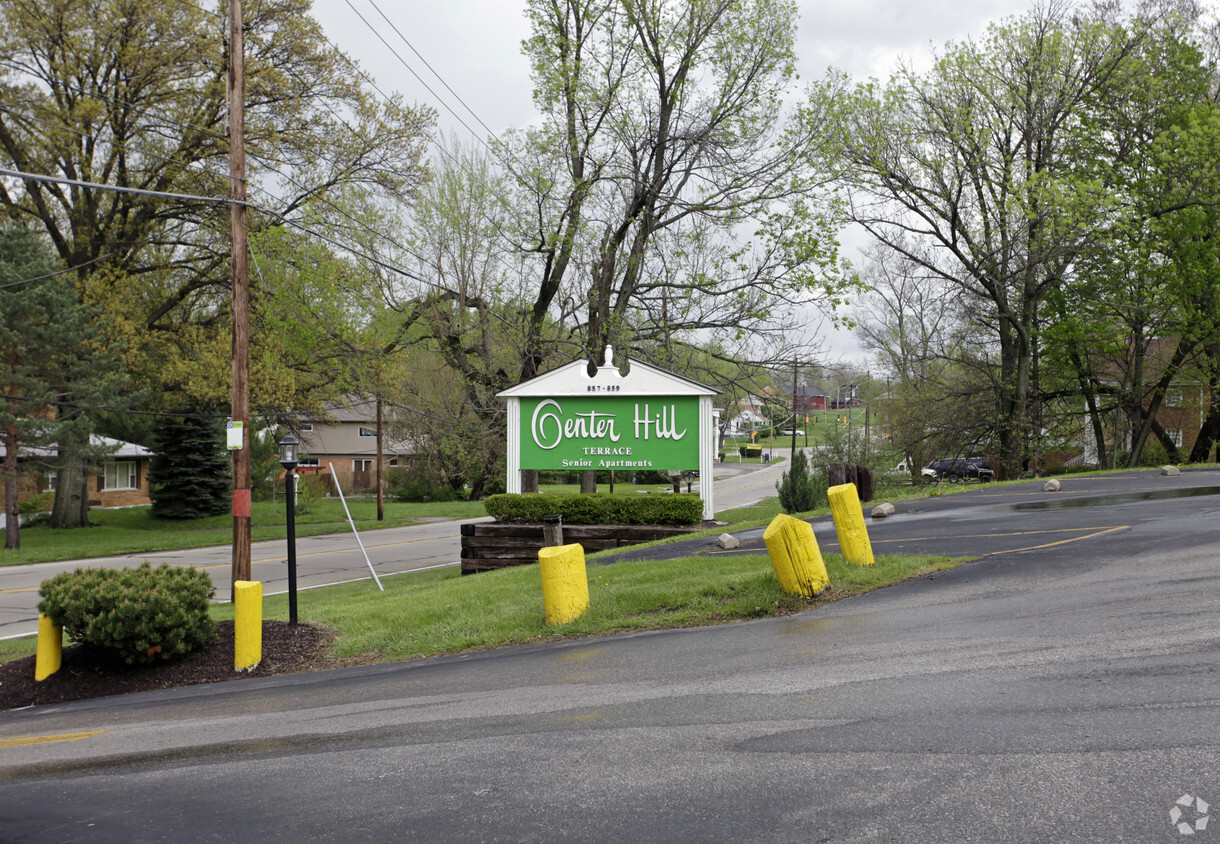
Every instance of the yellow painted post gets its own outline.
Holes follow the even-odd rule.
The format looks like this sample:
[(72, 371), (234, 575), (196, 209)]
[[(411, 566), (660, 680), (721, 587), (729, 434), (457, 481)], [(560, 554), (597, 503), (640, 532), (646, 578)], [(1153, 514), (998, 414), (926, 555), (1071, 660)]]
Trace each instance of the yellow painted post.
[(780, 513), (772, 521), (764, 532), (764, 542), (781, 588), (788, 594), (812, 597), (829, 586), (829, 579), (812, 526), (808, 522)]
[(545, 616), (547, 624), (563, 624), (575, 620), (587, 610), (590, 602), (583, 547), (578, 543), (559, 546), (543, 547), (539, 552), (539, 557)]
[(47, 616), (40, 613), (35, 668), (35, 680), (41, 682), (59, 670), (62, 662), (62, 627), (58, 626)]
[(234, 587), (235, 621), (235, 658), (234, 665), (236, 671), (253, 670), (261, 662), (262, 594), (262, 583), (255, 581), (235, 581)]
[(858, 493), (855, 484), (848, 483), (831, 487), (827, 491), (842, 554), (846, 561), (862, 565), (874, 565), (874, 558)]

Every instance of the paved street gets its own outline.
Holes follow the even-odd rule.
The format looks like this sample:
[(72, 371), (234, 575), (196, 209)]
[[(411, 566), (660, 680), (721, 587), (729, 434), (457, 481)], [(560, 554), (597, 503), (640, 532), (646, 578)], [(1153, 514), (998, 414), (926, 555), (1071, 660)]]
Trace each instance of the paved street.
[(716, 627), (590, 639), (398, 664), (175, 690), (13, 712), (0, 716), (0, 838), (13, 841), (289, 840), (668, 841), (1150, 842), (1183, 840), (1180, 823), (1206, 842), (1209, 805), (1220, 805), (1220, 590), (1215, 589), (1220, 558), (1220, 473), (1170, 478), (1134, 472), (1099, 482), (1071, 479), (1053, 496), (1023, 485), (1007, 501), (980, 487), (895, 516), (884, 528), (921, 543), (934, 534), (979, 543), (1038, 529), (1039, 514), (1073, 513), (1080, 533), (1050, 541), (1041, 536), (953, 570), (789, 617)]

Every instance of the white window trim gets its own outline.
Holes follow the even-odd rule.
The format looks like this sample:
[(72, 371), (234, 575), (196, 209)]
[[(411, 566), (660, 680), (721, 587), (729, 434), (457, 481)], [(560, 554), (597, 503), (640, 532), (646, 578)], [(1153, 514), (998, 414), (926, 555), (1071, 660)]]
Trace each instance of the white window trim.
[[(121, 491), (138, 489), (138, 473), (136, 461), (107, 461), (103, 467), (103, 491)], [(126, 467), (126, 473), (120, 474), (120, 467)], [(110, 484), (113, 477), (114, 485)]]

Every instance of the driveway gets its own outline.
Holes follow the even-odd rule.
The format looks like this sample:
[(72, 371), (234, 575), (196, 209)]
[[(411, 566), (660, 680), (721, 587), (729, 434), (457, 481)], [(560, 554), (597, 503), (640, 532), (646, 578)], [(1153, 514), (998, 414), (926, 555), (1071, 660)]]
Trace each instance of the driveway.
[[(1119, 528), (1059, 543), (1044, 535), (959, 568), (789, 617), (716, 627), (589, 639), (421, 661), (161, 692), (13, 712), (0, 716), (0, 837), (10, 841), (295, 840), (560, 841), (1179, 842), (1186, 829), (1205, 842), (1211, 804), (1220, 802), (1220, 589), (1220, 496), (1209, 488), (1219, 475), (1169, 479), (1146, 473), (1048, 495), (1020, 488), (979, 489), (931, 503), (885, 523), (896, 539), (925, 542), (939, 519), (951, 521), (957, 534), (934, 539), (944, 543), (1040, 529), (1025, 503), (1095, 498), (1093, 506), (1068, 505), (1080, 528)], [(1115, 501), (1106, 495), (1168, 491), (1176, 496)]]

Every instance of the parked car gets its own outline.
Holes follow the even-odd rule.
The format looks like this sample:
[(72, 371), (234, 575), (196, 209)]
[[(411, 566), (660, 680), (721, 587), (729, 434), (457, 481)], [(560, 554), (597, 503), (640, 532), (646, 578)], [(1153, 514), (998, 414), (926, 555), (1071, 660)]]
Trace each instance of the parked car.
[(920, 471), (924, 480), (929, 483), (943, 479), (953, 483), (971, 479), (987, 482), (993, 481), (995, 476), (994, 472), (987, 464), (985, 458), (979, 457), (969, 457), (965, 458), (944, 458), (933, 460)]
[(797, 436), (805, 436), (805, 431), (800, 429), (795, 430), (791, 429), (783, 429), (782, 432), (782, 436), (786, 436), (790, 437), (794, 435)]

